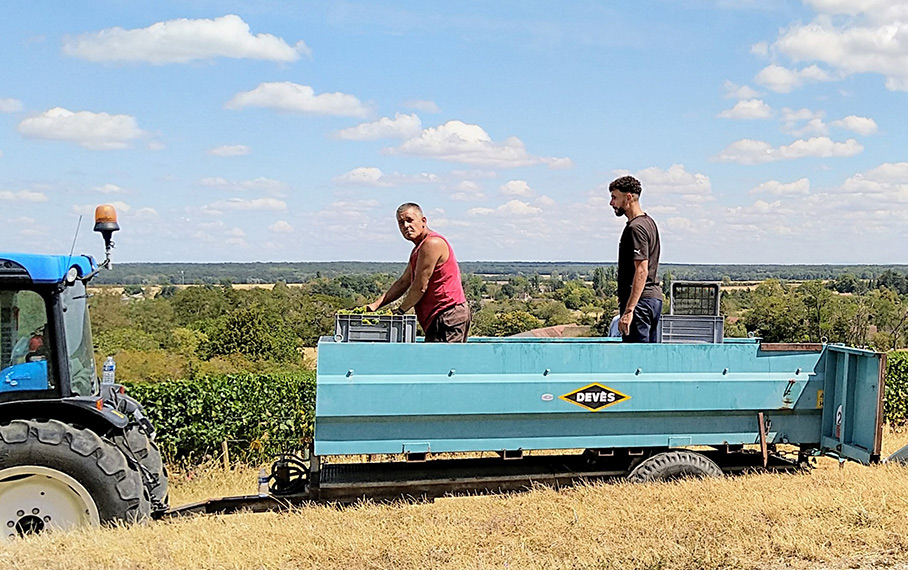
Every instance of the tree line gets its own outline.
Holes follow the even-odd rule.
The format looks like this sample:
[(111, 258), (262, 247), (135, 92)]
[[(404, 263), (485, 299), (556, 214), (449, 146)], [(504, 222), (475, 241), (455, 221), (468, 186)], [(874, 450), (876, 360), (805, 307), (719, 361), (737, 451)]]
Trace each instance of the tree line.
[[(93, 281), (98, 284), (125, 285), (191, 285), (218, 284), (223, 282), (254, 284), (283, 282), (288, 283), (304, 283), (313, 279), (355, 275), (366, 276), (378, 273), (400, 274), (406, 265), (398, 262), (376, 262), (338, 261), (332, 262), (171, 263), (117, 263), (111, 271), (102, 272)], [(794, 280), (835, 279), (847, 273), (861, 280), (875, 279), (887, 271), (903, 274), (908, 273), (908, 265), (813, 265), (689, 264), (661, 263), (660, 268), (679, 279), (709, 281), (762, 281), (766, 279)], [(463, 273), (497, 277), (505, 279), (511, 276), (558, 275), (568, 279), (590, 279), (597, 268), (615, 265), (595, 262), (583, 262), (461, 261), (460, 266)]]
[[(336, 311), (362, 306), (384, 291), (397, 276), (396, 271), (314, 276), (297, 285), (279, 281), (272, 287), (242, 288), (225, 279), (216, 284), (181, 286), (170, 284), (155, 287), (132, 284), (120, 289), (100, 287), (91, 298), (93, 326), (98, 357), (116, 356), (120, 377), (133, 381), (191, 377), (242, 372), (273, 373), (312, 369), (312, 349), (321, 336), (333, 335)], [(846, 272), (825, 280), (792, 281), (772, 278), (743, 286), (726, 278), (720, 308), (726, 319), (725, 336), (755, 335), (772, 342), (827, 341), (890, 350), (908, 345), (908, 278), (904, 273), (889, 269), (868, 275)], [(615, 266), (598, 266), (583, 274), (555, 272), (508, 276), (464, 273), (464, 288), (474, 314), (471, 336), (508, 336), (536, 328), (566, 324), (584, 325), (592, 336), (605, 336), (613, 315), (617, 312)], [(690, 277), (667, 270), (662, 277), (666, 295), (672, 281)]]

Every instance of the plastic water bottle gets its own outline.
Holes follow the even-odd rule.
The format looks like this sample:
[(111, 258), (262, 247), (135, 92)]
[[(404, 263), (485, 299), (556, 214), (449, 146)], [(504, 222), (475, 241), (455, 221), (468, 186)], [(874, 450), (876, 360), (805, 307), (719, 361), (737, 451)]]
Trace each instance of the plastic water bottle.
[(113, 384), (115, 381), (115, 373), (116, 365), (114, 360), (112, 356), (108, 356), (103, 364), (101, 384)]

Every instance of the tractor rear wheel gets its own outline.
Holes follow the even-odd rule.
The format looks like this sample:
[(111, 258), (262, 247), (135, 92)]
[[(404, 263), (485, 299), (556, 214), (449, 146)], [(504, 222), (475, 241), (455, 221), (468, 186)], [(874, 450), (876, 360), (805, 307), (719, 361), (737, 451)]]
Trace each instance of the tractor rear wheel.
[(659, 453), (643, 461), (632, 470), (627, 479), (632, 482), (665, 481), (688, 477), (697, 478), (722, 476), (723, 472), (714, 461), (701, 454), (686, 450), (671, 451)]
[(150, 513), (150, 503), (139, 472), (114, 445), (93, 432), (56, 421), (15, 420), (0, 427), (0, 530), (6, 538), (42, 531), (47, 528), (71, 528), (123, 521), (132, 522), (146, 518)]
[(124, 454), (132, 458), (140, 464), (145, 472), (142, 477), (146, 482), (146, 486), (151, 495), (152, 507), (153, 511), (163, 511), (167, 509), (169, 501), (168, 494), (168, 474), (159, 449), (155, 443), (146, 434), (138, 424), (132, 424), (122, 433), (113, 437), (114, 441)]

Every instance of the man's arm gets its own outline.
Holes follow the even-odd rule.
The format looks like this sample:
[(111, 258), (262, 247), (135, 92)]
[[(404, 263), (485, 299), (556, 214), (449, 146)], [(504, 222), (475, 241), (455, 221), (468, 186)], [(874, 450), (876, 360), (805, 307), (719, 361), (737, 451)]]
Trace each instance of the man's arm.
[(619, 320), (618, 327), (620, 332), (624, 335), (628, 335), (633, 316), (634, 310), (641, 296), (645, 286), (648, 274), (648, 260), (634, 260), (635, 267), (630, 296), (624, 311)]
[(428, 237), (419, 250), (413, 280), (406, 295), (399, 306), (400, 312), (405, 312), (417, 304), (427, 290), (430, 277), (438, 264), (447, 253), (447, 245), (443, 239), (436, 237)]
[(365, 307), (372, 313), (381, 307), (393, 302), (402, 296), (407, 291), (410, 286), (411, 280), (411, 273), (409, 263), (403, 273), (389, 288), (388, 290), (374, 301)]

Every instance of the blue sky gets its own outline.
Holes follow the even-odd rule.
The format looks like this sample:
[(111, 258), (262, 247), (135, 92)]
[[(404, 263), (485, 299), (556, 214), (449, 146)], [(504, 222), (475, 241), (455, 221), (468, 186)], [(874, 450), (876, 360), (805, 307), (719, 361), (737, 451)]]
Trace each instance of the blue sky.
[(76, 251), (100, 252), (99, 240), (90, 231), (94, 205), (112, 202), (121, 214), (116, 259), (123, 261), (252, 261), (405, 260), (410, 246), (397, 232), (393, 210), (405, 200), (421, 203), (432, 227), (446, 235), (462, 260), (562, 260), (614, 262), (622, 223), (608, 207), (608, 182), (630, 173), (643, 181), (642, 205), (661, 227), (663, 261), (682, 263), (908, 263), (908, 133), (908, 3), (885, 0), (570, 2), (200, 2), (5, 2), (0, 13), (0, 249), (69, 252), (80, 215), (84, 215)]

